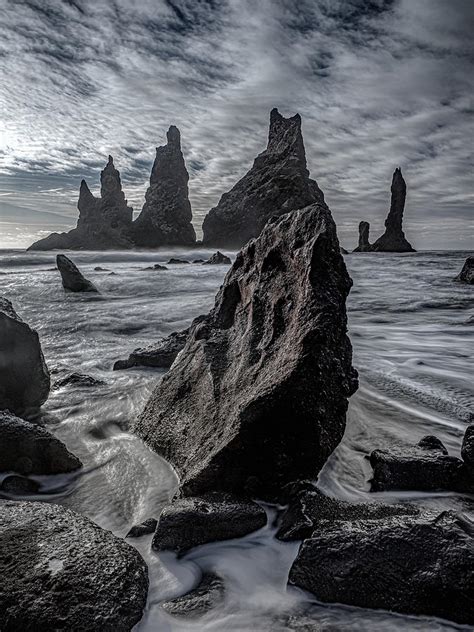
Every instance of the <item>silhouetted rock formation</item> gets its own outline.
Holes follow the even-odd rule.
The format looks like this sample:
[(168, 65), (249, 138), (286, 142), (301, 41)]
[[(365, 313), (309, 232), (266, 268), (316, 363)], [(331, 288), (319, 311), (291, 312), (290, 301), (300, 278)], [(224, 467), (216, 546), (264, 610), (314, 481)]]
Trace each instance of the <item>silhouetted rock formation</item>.
[(460, 273), (455, 277), (454, 281), (469, 284), (474, 284), (474, 256), (469, 256), (466, 260)]
[(168, 368), (172, 365), (178, 354), (184, 347), (189, 332), (189, 328), (180, 332), (175, 332), (153, 344), (143, 348), (135, 349), (129, 356), (127, 360), (119, 360), (114, 363), (113, 370), (121, 370), (139, 366), (159, 368)]
[(103, 630), (127, 632), (140, 620), (146, 603), (148, 587), (147, 566), (137, 550), (122, 539), (99, 527), (86, 517), (56, 504), (36, 502), (0, 501), (0, 575), (2, 579), (0, 587), (0, 629), (4, 631)]
[(389, 213), (385, 222), (386, 229), (383, 235), (377, 239), (373, 246), (373, 251), (386, 252), (415, 252), (411, 245), (406, 239), (402, 227), (403, 215), (406, 196), (406, 184), (401, 172), (401, 168), (397, 168), (393, 175), (391, 189), (391, 204)]
[(136, 246), (152, 248), (162, 246), (193, 246), (196, 241), (195, 231), (191, 222), (192, 218), (191, 206), (188, 197), (188, 183), (189, 177), (181, 149), (180, 138), (180, 133), (177, 127), (171, 126), (167, 133), (167, 145), (156, 148), (156, 156), (151, 173), (150, 184), (145, 197), (146, 201), (140, 214), (133, 226), (133, 238)]
[(335, 225), (325, 203), (316, 203), (308, 207), (273, 219), (257, 239), (250, 242), (237, 256), (217, 296), (214, 309), (193, 323), (184, 348), (149, 400), (134, 429), (152, 448), (171, 462), (180, 476), (182, 494), (191, 495), (217, 490), (249, 493), (260, 498), (275, 498), (285, 484), (296, 479), (315, 477), (343, 436), (348, 397), (357, 389), (357, 373), (351, 366), (352, 350), (346, 332), (347, 324), (345, 302), (352, 283), (341, 255)]
[(370, 226), (369, 222), (361, 221), (359, 225), (359, 240), (358, 245), (353, 252), (370, 252), (373, 250), (373, 246), (369, 242), (369, 236)]
[(85, 180), (81, 181), (78, 204), (79, 216), (76, 228), (66, 233), (54, 233), (32, 244), (28, 250), (76, 249), (89, 249), (94, 250), (131, 248), (132, 244), (129, 235), (132, 224), (133, 209), (128, 206), (122, 189), (119, 171), (114, 166), (112, 156), (109, 156), (107, 165), (101, 173), (101, 197), (97, 198), (92, 194)]
[(50, 376), (43, 355), (37, 332), (29, 327), (16, 313), (10, 301), (0, 297), (0, 409), (7, 409), (17, 414), (32, 412), (40, 407), (48, 397), (50, 389)]
[(97, 288), (90, 281), (85, 278), (74, 263), (69, 258), (62, 254), (58, 254), (56, 258), (57, 266), (62, 278), (62, 284), (65, 290), (76, 292), (98, 292)]
[(219, 251), (218, 251), (212, 255), (208, 260), (203, 262), (203, 265), (223, 265), (221, 264), (230, 265), (231, 263), (231, 259)]
[(89, 375), (76, 372), (74, 372), (56, 381), (53, 386), (53, 390), (61, 388), (72, 385), (72, 386), (85, 387), (89, 388), (92, 387), (97, 387), (105, 385), (104, 381), (93, 377)]
[(301, 129), (301, 119), (298, 113), (290, 118), (284, 118), (275, 107), (270, 113), (270, 125), (267, 149), (258, 156), (249, 172), (227, 193), (222, 196), (217, 206), (210, 210), (203, 222), (203, 243), (208, 246), (239, 248), (253, 237), (257, 237), (271, 216), (283, 214), (306, 206), (316, 201), (324, 201), (323, 195), (316, 182), (309, 178)]

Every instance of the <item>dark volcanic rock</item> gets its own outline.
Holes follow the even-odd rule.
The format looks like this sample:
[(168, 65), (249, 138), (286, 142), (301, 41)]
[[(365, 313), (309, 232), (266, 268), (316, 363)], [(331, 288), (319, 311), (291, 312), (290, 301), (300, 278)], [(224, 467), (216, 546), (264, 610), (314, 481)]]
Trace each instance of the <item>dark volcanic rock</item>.
[(276, 537), (284, 541), (299, 540), (310, 537), (314, 530), (320, 526), (324, 521), (333, 521), (338, 520), (347, 521), (370, 520), (402, 515), (413, 515), (418, 513), (417, 509), (409, 505), (390, 505), (379, 503), (351, 503), (328, 497), (323, 494), (317, 489), (310, 490), (304, 489), (296, 494), (292, 499), (281, 517)]
[(470, 425), (466, 430), (463, 440), (461, 451), (461, 455), (464, 462), (467, 466), (474, 468), (474, 425)]
[(144, 268), (144, 270), (167, 270), (169, 269), (165, 266), (158, 264), (153, 264), (155, 265)]
[(87, 518), (58, 505), (36, 502), (1, 501), (0, 506), (0, 573), (2, 580), (0, 587), (0, 629), (4, 632), (50, 632), (54, 630), (121, 632), (129, 631), (140, 619), (146, 603), (148, 584), (146, 565), (137, 550), (123, 540), (100, 528)]
[(203, 262), (203, 265), (217, 265), (224, 264), (229, 265), (232, 263), (230, 258), (225, 255), (219, 251), (218, 251), (212, 255), (207, 261)]
[(359, 240), (358, 245), (353, 252), (372, 252), (373, 248), (369, 241), (369, 236), (370, 226), (369, 222), (361, 221), (359, 224)]
[(315, 477), (344, 434), (347, 399), (357, 388), (357, 374), (351, 365), (352, 351), (347, 332), (345, 303), (351, 284), (338, 244), (335, 225), (326, 204), (318, 203), (274, 220), (238, 254), (217, 296), (214, 309), (205, 317), (194, 322), (183, 350), (155, 390), (134, 427), (135, 432), (175, 467), (181, 479), (182, 493), (191, 495), (217, 489), (253, 495), (260, 498), (272, 498), (279, 494), (282, 486), (293, 480)]
[(200, 583), (196, 588), (184, 595), (162, 603), (161, 606), (167, 613), (173, 616), (191, 618), (199, 617), (224, 602), (225, 594), (225, 588), (223, 580), (215, 573), (206, 572), (202, 576)]
[(434, 512), (421, 512), (412, 516), (392, 516), (380, 519), (368, 519), (324, 521), (308, 540), (303, 542), (289, 575), (289, 583), (314, 593), (318, 600), (328, 603), (340, 603), (367, 608), (378, 608), (409, 614), (436, 616), (467, 624), (474, 624), (474, 553), (473, 524), (461, 514), (446, 511), (438, 515)]
[(22, 496), (38, 494), (40, 488), (40, 483), (26, 477), (15, 475), (8, 475), (0, 482), (0, 497), (2, 492), (9, 497), (20, 495)]
[(175, 264), (173, 265), (180, 264), (189, 264), (191, 263), (187, 260), (185, 260), (177, 258), (170, 258), (167, 264)]
[(16, 313), (10, 301), (0, 297), (0, 409), (4, 408), (20, 414), (37, 409), (45, 402), (48, 397), (50, 389), (50, 375), (43, 356), (37, 332), (29, 327)]
[(109, 156), (108, 162), (101, 174), (101, 197), (97, 198), (92, 194), (85, 180), (81, 181), (78, 204), (79, 216), (76, 228), (66, 233), (54, 233), (30, 245), (29, 250), (69, 249), (78, 250), (84, 249), (99, 250), (115, 248), (129, 248), (133, 245), (129, 235), (132, 224), (133, 209), (128, 206), (122, 188), (120, 175), (113, 163), (113, 158)]
[(85, 278), (74, 263), (69, 258), (62, 254), (58, 254), (56, 258), (57, 266), (62, 278), (62, 284), (65, 290), (68, 290), (74, 292), (98, 292), (97, 288), (90, 281)]
[(58, 389), (68, 385), (73, 385), (83, 387), (94, 387), (106, 385), (104, 381), (93, 377), (89, 375), (74, 372), (56, 381), (53, 386), (53, 390)]
[(298, 113), (290, 118), (284, 118), (276, 108), (271, 111), (269, 133), (267, 149), (258, 156), (249, 172), (228, 192), (222, 196), (217, 206), (210, 210), (203, 222), (203, 243), (207, 246), (239, 248), (252, 238), (258, 236), (270, 217), (283, 214), (304, 207), (317, 201), (324, 201), (323, 195), (316, 182), (309, 178), (301, 129), (301, 119)]
[(267, 521), (266, 513), (257, 503), (227, 494), (217, 492), (197, 497), (192, 497), (177, 500), (163, 509), (153, 539), (152, 548), (156, 550), (171, 550), (179, 554), (183, 554), (190, 549), (205, 543), (241, 537), (265, 526)]
[(454, 281), (469, 284), (474, 284), (474, 256), (469, 256), (466, 260), (460, 273), (455, 277)]
[(99, 267), (101, 266), (96, 266), (94, 269), (94, 271), (96, 271), (109, 272), (110, 270), (105, 268)]
[(187, 337), (189, 333), (189, 328), (180, 332), (174, 332), (154, 344), (144, 348), (139, 348), (133, 351), (127, 360), (119, 360), (114, 363), (113, 370), (119, 370), (131, 368), (137, 366), (141, 366), (159, 368), (168, 368), (172, 365), (178, 354), (184, 348)]
[(191, 262), (194, 264), (206, 263), (205, 262), (205, 260), (201, 259), (196, 259)]
[(372, 247), (373, 251), (386, 252), (415, 252), (411, 245), (406, 239), (402, 227), (403, 215), (406, 196), (406, 184), (401, 172), (401, 168), (397, 168), (393, 175), (391, 189), (391, 204), (389, 213), (385, 222), (385, 231), (383, 235), (376, 240)]
[(189, 177), (181, 149), (180, 138), (180, 133), (177, 127), (171, 126), (167, 133), (167, 145), (156, 148), (156, 155), (151, 174), (149, 187), (145, 196), (146, 201), (140, 214), (133, 224), (133, 238), (136, 245), (140, 247), (157, 247), (166, 245), (181, 246), (194, 246), (196, 237), (192, 222), (192, 213), (188, 195), (188, 183)]
[(128, 532), (125, 537), (130, 538), (134, 538), (143, 536), (154, 532), (157, 526), (158, 522), (155, 518), (150, 518), (137, 525), (132, 526)]
[(0, 411), (0, 471), (13, 471), (22, 475), (37, 474), (54, 474), (72, 472), (83, 466), (78, 458), (68, 451), (65, 445), (57, 438), (44, 428), (21, 419), (13, 415), (8, 411)]
[(345, 255), (350, 253), (346, 250), (346, 249), (341, 246), (340, 249), (341, 254)]

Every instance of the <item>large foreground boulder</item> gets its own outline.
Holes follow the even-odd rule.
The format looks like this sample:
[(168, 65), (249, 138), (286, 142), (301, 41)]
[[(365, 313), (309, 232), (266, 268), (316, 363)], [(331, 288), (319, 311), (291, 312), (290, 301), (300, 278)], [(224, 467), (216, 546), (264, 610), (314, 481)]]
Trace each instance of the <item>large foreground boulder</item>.
[(100, 528), (87, 518), (57, 505), (37, 502), (18, 502), (0, 501), (0, 546), (2, 553), (0, 557), (0, 629), (4, 632), (49, 632), (56, 630), (127, 632), (140, 620), (147, 599), (148, 581), (146, 564), (137, 551), (123, 540)]
[(8, 409), (18, 414), (33, 411), (41, 406), (48, 397), (50, 389), (50, 376), (43, 355), (37, 332), (29, 327), (16, 313), (11, 302), (4, 298), (0, 298), (0, 409)]
[(76, 470), (82, 466), (78, 458), (68, 451), (65, 445), (57, 438), (44, 428), (19, 418), (6, 411), (0, 411), (0, 471), (13, 471), (23, 475), (36, 474), (51, 474), (66, 473)]
[(385, 233), (375, 241), (372, 247), (373, 251), (384, 252), (416, 252), (406, 239), (402, 227), (403, 217), (406, 195), (406, 184), (401, 172), (401, 168), (397, 168), (393, 175), (391, 189), (391, 204), (389, 213), (385, 221)]
[(181, 479), (181, 490), (186, 496), (214, 490), (246, 492), (263, 499), (275, 498), (284, 484), (297, 479), (315, 477), (343, 436), (348, 398), (357, 388), (357, 375), (351, 364), (352, 350), (348, 337), (345, 303), (351, 284), (339, 247), (335, 224), (325, 203), (316, 203), (308, 207), (276, 218), (265, 227), (259, 238), (250, 242), (237, 256), (216, 298), (215, 306), (209, 314), (193, 323), (184, 348), (152, 395), (134, 427), (135, 432), (174, 466)]
[(258, 236), (270, 217), (276, 215), (281, 215), (308, 205), (316, 201), (323, 201), (323, 195), (316, 182), (309, 177), (301, 128), (301, 118), (298, 114), (289, 118), (284, 118), (275, 107), (270, 114), (270, 124), (267, 148), (256, 158), (252, 167), (244, 177), (228, 192), (222, 196), (217, 206), (210, 210), (203, 221), (203, 245), (233, 248), (239, 248), (252, 238)]
[(119, 360), (114, 363), (113, 370), (120, 370), (140, 366), (158, 368), (168, 368), (172, 365), (178, 354), (184, 347), (189, 332), (189, 328), (179, 332), (175, 332), (153, 344), (143, 348), (138, 348), (133, 351), (126, 360)]
[(56, 263), (62, 279), (62, 284), (65, 290), (76, 292), (98, 292), (98, 291), (94, 284), (84, 277), (75, 264), (66, 256), (62, 254), (58, 254), (56, 258)]
[(469, 284), (474, 284), (474, 256), (469, 256), (466, 260), (460, 273), (455, 277), (454, 281)]
[(438, 514), (432, 510), (409, 516), (391, 516), (379, 519), (333, 520), (322, 521), (309, 539), (304, 541), (290, 571), (289, 580), (291, 584), (312, 592), (319, 601), (371, 608), (378, 608), (408, 614), (437, 616), (465, 624), (474, 624), (474, 553), (473, 524), (462, 515), (449, 511)]

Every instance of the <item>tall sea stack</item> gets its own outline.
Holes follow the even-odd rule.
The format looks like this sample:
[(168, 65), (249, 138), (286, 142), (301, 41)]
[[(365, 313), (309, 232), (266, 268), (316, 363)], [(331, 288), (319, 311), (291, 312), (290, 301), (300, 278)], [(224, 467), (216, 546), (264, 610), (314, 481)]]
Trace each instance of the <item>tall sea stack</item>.
[(393, 175), (391, 189), (391, 204), (389, 213), (385, 222), (386, 229), (384, 233), (373, 245), (373, 250), (381, 252), (416, 252), (406, 239), (402, 227), (403, 215), (406, 196), (406, 184), (401, 172), (401, 168), (397, 168)]
[(167, 144), (156, 149), (156, 155), (151, 174), (149, 187), (145, 197), (146, 201), (140, 214), (133, 226), (133, 239), (136, 246), (153, 248), (161, 246), (194, 246), (196, 239), (194, 228), (191, 222), (192, 218), (192, 213), (188, 195), (188, 182), (189, 178), (181, 148), (179, 128), (170, 125), (167, 135)]
[(270, 114), (270, 124), (267, 148), (255, 160), (252, 168), (231, 190), (222, 196), (217, 206), (210, 210), (203, 222), (203, 241), (206, 246), (233, 248), (239, 248), (252, 238), (258, 236), (271, 216), (280, 215), (303, 207), (317, 201), (324, 201), (323, 194), (315, 181), (309, 178), (301, 128), (301, 118), (299, 114), (289, 118), (283, 117), (275, 107)]
[(370, 226), (369, 222), (361, 221), (359, 225), (359, 240), (358, 245), (353, 252), (369, 252), (373, 250), (373, 246), (369, 243), (369, 236)]

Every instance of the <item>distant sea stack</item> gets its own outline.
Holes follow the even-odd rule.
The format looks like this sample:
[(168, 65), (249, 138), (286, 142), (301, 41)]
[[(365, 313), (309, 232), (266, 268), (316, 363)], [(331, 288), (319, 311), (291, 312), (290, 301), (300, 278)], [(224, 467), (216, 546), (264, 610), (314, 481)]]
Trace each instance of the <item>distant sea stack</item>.
[(391, 189), (391, 207), (385, 223), (386, 228), (384, 233), (373, 245), (373, 250), (380, 252), (416, 252), (406, 239), (402, 227), (403, 215), (406, 196), (406, 184), (401, 172), (401, 168), (397, 168), (393, 175)]
[(369, 242), (369, 236), (370, 226), (369, 222), (361, 221), (359, 225), (359, 241), (358, 245), (353, 252), (370, 252), (373, 250), (373, 246)]
[(203, 222), (203, 242), (205, 246), (215, 246), (225, 248), (240, 248), (250, 239), (258, 236), (271, 216), (278, 216), (316, 202), (324, 202), (324, 197), (316, 182), (309, 177), (301, 128), (301, 118), (299, 114), (289, 118), (284, 118), (275, 107), (270, 114), (270, 125), (267, 149), (257, 156), (251, 169), (231, 190), (222, 196), (217, 206), (210, 210)]
[(145, 197), (146, 201), (140, 214), (133, 226), (133, 239), (136, 246), (141, 247), (153, 248), (161, 246), (193, 246), (197, 240), (192, 222), (192, 213), (188, 195), (188, 182), (189, 178), (181, 148), (179, 128), (170, 125), (167, 135), (167, 144), (156, 149), (156, 156), (151, 173), (150, 184)]

